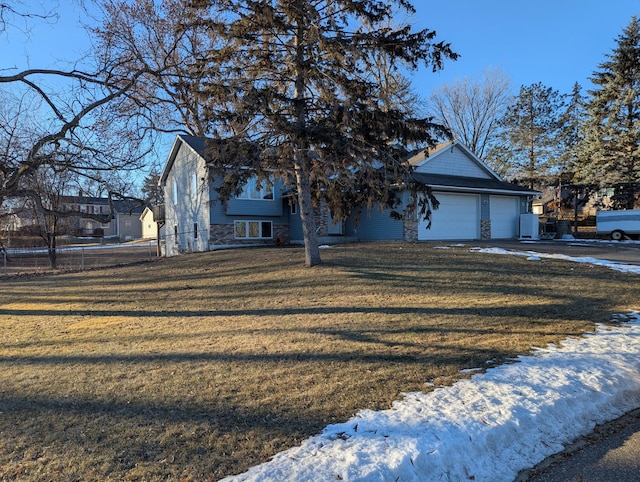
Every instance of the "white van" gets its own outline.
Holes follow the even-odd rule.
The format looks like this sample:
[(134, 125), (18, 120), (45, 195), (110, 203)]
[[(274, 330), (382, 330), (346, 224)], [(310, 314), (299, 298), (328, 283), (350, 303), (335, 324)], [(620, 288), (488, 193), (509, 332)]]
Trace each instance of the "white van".
[(613, 240), (622, 240), (626, 237), (640, 235), (640, 210), (619, 210), (617, 211), (598, 211), (596, 217), (596, 233), (602, 235), (608, 235)]

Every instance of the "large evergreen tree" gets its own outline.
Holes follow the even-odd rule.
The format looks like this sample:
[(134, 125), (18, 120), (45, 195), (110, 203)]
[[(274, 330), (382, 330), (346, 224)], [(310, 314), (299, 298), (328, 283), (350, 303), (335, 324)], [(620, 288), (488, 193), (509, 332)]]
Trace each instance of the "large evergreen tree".
[(558, 177), (560, 182), (574, 182), (579, 168), (579, 161), (581, 149), (584, 141), (583, 130), (583, 126), (587, 118), (586, 108), (585, 106), (586, 100), (581, 87), (577, 82), (573, 86), (571, 94), (567, 95), (566, 107), (560, 118), (561, 126), (558, 139), (561, 146), (561, 150), (558, 162), (559, 173)]
[(557, 90), (547, 87), (540, 83), (536, 83), (529, 86), (522, 86), (514, 103), (510, 106), (501, 122), (503, 128), (500, 152), (507, 153), (510, 176), (533, 189), (542, 187), (550, 182), (550, 177), (558, 175), (558, 136), (561, 126), (561, 115), (564, 104), (562, 97)]
[(596, 182), (605, 187), (626, 186), (623, 205), (631, 209), (634, 204), (634, 196), (640, 176), (640, 22), (635, 15), (616, 41), (617, 46), (593, 75), (591, 80), (595, 87), (589, 92), (588, 117), (584, 132), (585, 139), (579, 174), (580, 179), (586, 182)]
[(143, 200), (149, 205), (156, 206), (164, 203), (164, 195), (163, 190), (159, 187), (160, 174), (155, 168), (144, 178), (142, 189), (141, 187)]
[[(390, 68), (415, 69), (424, 64), (439, 70), (447, 58), (457, 58), (448, 44), (435, 41), (435, 32), (429, 30), (413, 31), (409, 24), (389, 28), (394, 14), (401, 11), (411, 13), (415, 10), (407, 0), (378, 1), (370, 0), (193, 0), (192, 25), (207, 24), (213, 35), (226, 40), (226, 47), (210, 52), (201, 67), (215, 68), (228, 80), (211, 86), (214, 99), (223, 90), (234, 100), (226, 106), (216, 103), (210, 113), (212, 120), (223, 125), (245, 126), (210, 145), (211, 167), (228, 173), (221, 193), (230, 196), (248, 176), (257, 175), (267, 183), (267, 178), (281, 177), (295, 189), (303, 225), (306, 264), (310, 267), (321, 262), (313, 210), (322, 199), (336, 219), (344, 218), (359, 206), (396, 207), (398, 187), (412, 187), (411, 168), (405, 160), (408, 146), (430, 146), (440, 128), (428, 119), (414, 118), (405, 106), (390, 105), (374, 74), (376, 59), (383, 55)], [(420, 213), (428, 217), (430, 194), (415, 197), (421, 200)]]

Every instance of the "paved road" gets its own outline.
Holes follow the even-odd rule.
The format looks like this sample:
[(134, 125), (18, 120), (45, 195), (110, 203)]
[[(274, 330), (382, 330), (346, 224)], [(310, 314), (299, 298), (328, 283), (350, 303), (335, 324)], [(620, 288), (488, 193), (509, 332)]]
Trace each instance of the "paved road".
[(614, 421), (598, 427), (593, 433), (581, 438), (560, 453), (550, 457), (533, 468), (520, 474), (516, 481), (521, 482), (635, 482), (640, 481), (640, 408)]
[[(563, 451), (548, 458), (530, 470), (524, 471), (517, 477), (516, 482), (640, 482), (640, 407), (618, 419), (598, 427), (592, 433), (580, 438)], [(495, 246), (510, 250), (555, 253), (576, 257), (590, 257), (628, 264), (640, 265), (640, 243), (619, 243), (553, 240), (530, 242), (511, 241), (499, 242), (488, 241), (481, 243), (487, 246)]]

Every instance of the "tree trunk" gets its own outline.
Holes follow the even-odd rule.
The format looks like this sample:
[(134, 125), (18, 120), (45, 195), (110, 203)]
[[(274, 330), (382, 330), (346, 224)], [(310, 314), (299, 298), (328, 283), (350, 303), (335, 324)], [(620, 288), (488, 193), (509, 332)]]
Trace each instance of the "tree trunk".
[(50, 267), (53, 269), (57, 269), (57, 261), (56, 238), (56, 233), (47, 233), (47, 241), (48, 255), (50, 263)]
[(294, 148), (294, 165), (303, 233), (305, 249), (305, 266), (311, 267), (322, 263), (318, 244), (315, 219), (313, 213), (309, 175), (310, 167), (304, 153), (307, 146), (300, 136), (305, 130), (307, 120), (304, 93), (306, 85), (306, 78), (304, 73), (305, 51), (302, 41), (304, 35), (305, 23), (303, 18), (299, 18), (296, 27), (296, 63), (297, 69), (294, 92), (295, 102), (296, 130), (297, 134), (293, 140)]
[(308, 173), (305, 167), (305, 161), (302, 153), (299, 149), (296, 153), (295, 166), (296, 180), (298, 195), (299, 210), (302, 223), (305, 251), (305, 264), (308, 268), (322, 263), (318, 244), (315, 219), (314, 217)]

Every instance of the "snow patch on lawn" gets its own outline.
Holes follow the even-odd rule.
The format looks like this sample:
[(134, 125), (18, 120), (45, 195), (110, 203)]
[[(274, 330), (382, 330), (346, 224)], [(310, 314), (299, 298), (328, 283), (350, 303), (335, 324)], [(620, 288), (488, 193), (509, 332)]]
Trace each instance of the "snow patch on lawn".
[(379, 411), (363, 410), (347, 422), (328, 426), (322, 433), (306, 440), (299, 446), (277, 454), (270, 462), (251, 468), (246, 473), (224, 479), (228, 481), (394, 481), (466, 480), (487, 481), (512, 481), (520, 471), (532, 467), (580, 436), (591, 432), (596, 424), (606, 422), (640, 406), (640, 314), (634, 312), (624, 318), (629, 322), (612, 325), (598, 325), (595, 333), (566, 339), (560, 348), (554, 345), (535, 349), (531, 355), (518, 357), (517, 363), (502, 365), (426, 394), (421, 392), (407, 393), (388, 410)]
[[(596, 425), (616, 418), (640, 406), (640, 312), (613, 315), (613, 324), (598, 324), (594, 333), (565, 339), (560, 346), (534, 347), (530, 355), (515, 358), (513, 363), (501, 365), (425, 394), (421, 392), (406, 393), (402, 400), (394, 402), (391, 409), (381, 411), (363, 410), (347, 422), (326, 427), (321, 434), (309, 438), (299, 446), (277, 454), (273, 459), (242, 474), (225, 478), (226, 482), (253, 481), (294, 481), (303, 482), (340, 480), (349, 481), (439, 481), (443, 480), (512, 481), (520, 471), (534, 466), (580, 436), (590, 433)], [(592, 258), (579, 258), (556, 254), (508, 251), (501, 248), (471, 248), (476, 252), (525, 256), (531, 261), (550, 258), (608, 267), (619, 271), (640, 274), (640, 267)], [(460, 372), (470, 374), (477, 369), (467, 369)]]
[(523, 256), (529, 258), (534, 257), (540, 259), (546, 258), (549, 259), (556, 259), (579, 263), (586, 263), (595, 266), (603, 266), (618, 271), (636, 274), (640, 274), (640, 266), (625, 264), (617, 262), (590, 257), (574, 257), (566, 255), (554, 253), (540, 253), (532, 251), (513, 251), (498, 247), (489, 248), (473, 247), (471, 251), (482, 253)]

